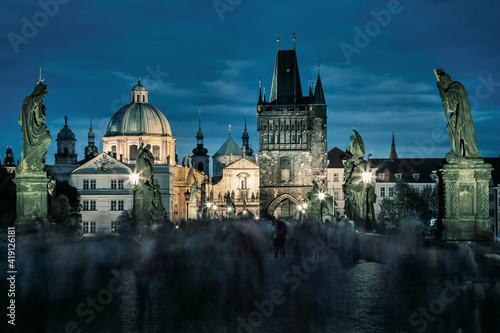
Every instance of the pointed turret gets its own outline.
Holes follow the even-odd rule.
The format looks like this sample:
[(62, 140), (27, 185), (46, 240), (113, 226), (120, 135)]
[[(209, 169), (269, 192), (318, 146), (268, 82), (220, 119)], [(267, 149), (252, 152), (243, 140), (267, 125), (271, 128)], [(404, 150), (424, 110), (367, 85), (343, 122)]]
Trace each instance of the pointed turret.
[(391, 160), (398, 159), (398, 156), (396, 150), (394, 134), (394, 128), (393, 130), (392, 141), (391, 150), (389, 158)]
[(204, 145), (203, 141), (204, 137), (203, 133), (201, 129), (201, 110), (199, 110), (199, 130), (196, 137), (197, 139), (197, 147), (191, 151), (193, 152), (194, 156), (207, 156), (207, 154), (208, 150), (204, 147)]
[(318, 64), (318, 76), (315, 89), (314, 96), (314, 104), (326, 104), (326, 103), (323, 90), (321, 81), (320, 74), (319, 69), (320, 71), (320, 67)]
[(259, 90), (258, 105), (262, 104), (263, 101), (262, 96), (262, 83), (260, 78), (259, 83)]
[[(85, 149), (85, 160), (88, 160), (94, 157), (98, 156), (98, 149), (95, 145), (95, 134), (93, 130), (92, 123), (92, 117), (90, 117), (90, 128), (88, 134), (88, 145)], [(116, 151), (112, 153), (116, 154)], [(116, 156), (112, 156), (115, 157), (116, 159)]]
[(314, 95), (312, 89), (312, 85), (311, 76), (309, 79), (309, 103), (313, 103), (312, 102), (314, 98)]

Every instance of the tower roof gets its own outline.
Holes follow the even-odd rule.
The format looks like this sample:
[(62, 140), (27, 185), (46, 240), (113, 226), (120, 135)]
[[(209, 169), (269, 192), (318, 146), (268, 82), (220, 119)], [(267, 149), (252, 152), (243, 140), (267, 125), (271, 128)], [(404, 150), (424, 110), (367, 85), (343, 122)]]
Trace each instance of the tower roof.
[(318, 71), (318, 76), (314, 94), (314, 104), (326, 104), (326, 103), (323, 90), (320, 75)]
[(134, 86), (131, 90), (132, 91), (147, 91), (147, 90), (140, 82), (140, 78), (139, 76), (138, 83), (138, 84)]
[(16, 166), (15, 161), (13, 155), (12, 149), (11, 148), (7, 148), (6, 151), (4, 158), (3, 165), (5, 167), (14, 167)]
[(270, 103), (283, 104), (293, 104), (302, 102), (302, 92), (297, 59), (295, 50), (280, 50), (277, 55), (273, 77), (270, 99), (269, 98)]
[(236, 155), (240, 155), (241, 153), (241, 149), (238, 145), (231, 137), (230, 132), (228, 138), (225, 142), (213, 156), (213, 157), (222, 156)]
[(72, 131), (68, 126), (67, 123), (68, 117), (66, 116), (64, 117), (65, 121), (65, 124), (63, 128), (60, 131), (57, 136), (57, 140), (75, 140), (76, 142), (75, 135)]
[(398, 156), (396, 150), (394, 135), (394, 128), (393, 130), (392, 141), (391, 150), (390, 154), (389, 159), (394, 160), (394, 159), (398, 159)]

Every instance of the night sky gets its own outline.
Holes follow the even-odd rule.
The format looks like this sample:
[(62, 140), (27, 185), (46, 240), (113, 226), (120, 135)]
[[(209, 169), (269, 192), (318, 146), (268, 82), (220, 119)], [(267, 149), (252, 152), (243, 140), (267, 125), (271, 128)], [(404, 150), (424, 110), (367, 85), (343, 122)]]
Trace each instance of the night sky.
[(310, 77), (316, 82), (318, 60), (321, 60), (321, 77), (328, 107), (328, 147), (346, 149), (353, 126), (365, 140), (366, 152), (376, 158), (388, 158), (390, 151), (392, 128), (395, 129), (398, 157), (443, 157), (450, 148), (445, 118), (432, 70), (442, 67), (469, 91), (479, 150), (483, 157), (499, 156), (500, 125), (500, 22), (498, 18), (500, 2), (491, 0), (425, 0), (377, 1), (373, 0), (325, 1), (246, 0), (164, 1), (113, 0), (88, 2), (63, 0), (2, 2), (0, 14), (1, 43), (0, 48), (1, 87), (0, 152), (2, 160), (6, 146), (11, 146), (17, 160), (21, 153), (21, 129), (17, 122), (23, 99), (31, 94), (42, 66), (44, 82), (51, 91), (45, 99), (48, 127), (54, 140), (48, 152), (47, 164), (54, 164), (57, 134), (64, 124), (64, 115), (69, 117), (68, 124), (77, 137), (77, 152), (82, 160), (89, 126), (89, 116), (93, 117), (97, 146), (102, 150), (102, 137), (114, 112), (130, 101), (130, 91), (140, 73), (143, 83), (149, 91), (149, 102), (165, 114), (171, 126), (180, 160), (196, 146), (198, 110), (202, 109), (202, 126), (209, 155), (213, 155), (228, 137), (228, 125), (232, 124), (232, 136), (240, 146), (245, 112), (248, 116), (248, 128), (252, 149), (258, 151), (255, 111), (260, 77), (270, 92), (277, 47), (276, 33), (280, 33), (280, 49), (293, 49), (292, 32), (297, 34), (296, 46), (303, 91), (306, 95)]

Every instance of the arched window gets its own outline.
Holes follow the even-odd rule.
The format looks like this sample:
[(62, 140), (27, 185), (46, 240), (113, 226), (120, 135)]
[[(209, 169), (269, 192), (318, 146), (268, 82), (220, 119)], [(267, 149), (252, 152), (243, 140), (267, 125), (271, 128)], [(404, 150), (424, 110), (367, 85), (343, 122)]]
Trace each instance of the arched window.
[(197, 170), (201, 172), (204, 171), (204, 166), (202, 162), (199, 162), (198, 165)]
[(134, 103), (134, 101), (135, 95), (132, 95), (132, 103)]
[(134, 161), (136, 160), (136, 156), (138, 148), (137, 145), (130, 145), (129, 148), (129, 160), (134, 160)]
[(116, 156), (115, 155), (117, 151), (116, 145), (113, 145), (111, 148), (112, 156)]
[(145, 95), (143, 95), (143, 102), (145, 102)]
[(69, 154), (69, 150), (68, 147), (64, 147), (64, 155), (68, 155)]

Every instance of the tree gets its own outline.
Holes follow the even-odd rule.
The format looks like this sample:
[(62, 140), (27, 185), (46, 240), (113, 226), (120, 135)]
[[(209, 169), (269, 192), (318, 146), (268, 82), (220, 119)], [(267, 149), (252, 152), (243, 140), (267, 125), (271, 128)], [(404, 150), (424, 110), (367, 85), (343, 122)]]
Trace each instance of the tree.
[(6, 227), (10, 226), (15, 222), (16, 218), (16, 186), (13, 181), (14, 177), (14, 173), (8, 173), (6, 169), (0, 166), (0, 226)]
[(430, 186), (425, 186), (420, 192), (407, 183), (397, 182), (394, 188), (394, 196), (392, 199), (388, 198), (383, 199), (380, 206), (380, 212), (377, 218), (378, 222), (382, 224), (386, 230), (391, 230), (398, 229), (402, 220), (415, 219), (419, 221), (425, 226), (429, 226), (430, 219), (437, 216), (438, 210), (438, 198), (437, 189)]
[(57, 224), (65, 225), (65, 221), (69, 215), (71, 211), (71, 207), (68, 198), (63, 194), (61, 194), (56, 196), (56, 197), (52, 199), (51, 212), (51, 216)]

